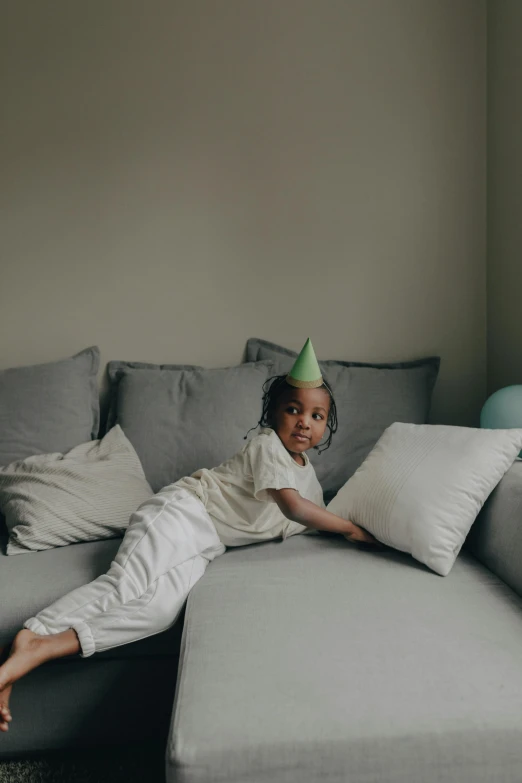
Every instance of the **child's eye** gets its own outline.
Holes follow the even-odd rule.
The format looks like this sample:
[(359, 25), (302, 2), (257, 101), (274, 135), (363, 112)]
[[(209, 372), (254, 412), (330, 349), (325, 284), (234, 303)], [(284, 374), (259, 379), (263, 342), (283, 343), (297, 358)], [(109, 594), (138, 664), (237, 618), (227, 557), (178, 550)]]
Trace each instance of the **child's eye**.
[[(294, 413), (298, 413), (298, 409), (294, 406), (288, 406), (286, 410), (286, 412), (293, 414)], [(316, 412), (312, 415), (318, 417), (320, 421), (324, 418), (323, 415)]]

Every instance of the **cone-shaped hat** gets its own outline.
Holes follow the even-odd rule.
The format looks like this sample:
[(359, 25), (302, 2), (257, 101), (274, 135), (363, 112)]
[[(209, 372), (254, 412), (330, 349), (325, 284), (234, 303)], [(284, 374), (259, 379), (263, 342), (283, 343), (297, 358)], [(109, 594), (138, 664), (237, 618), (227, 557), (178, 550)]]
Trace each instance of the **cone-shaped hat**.
[(287, 383), (298, 388), (315, 388), (320, 387), (323, 383), (323, 379), (310, 338), (308, 338), (292, 368), (286, 377)]

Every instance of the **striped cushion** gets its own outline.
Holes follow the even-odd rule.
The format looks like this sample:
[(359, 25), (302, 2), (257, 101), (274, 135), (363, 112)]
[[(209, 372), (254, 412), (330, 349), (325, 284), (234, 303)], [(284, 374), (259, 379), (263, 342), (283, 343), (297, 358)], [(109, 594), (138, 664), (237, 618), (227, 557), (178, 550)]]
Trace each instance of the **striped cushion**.
[(370, 454), (326, 508), (332, 512), (361, 526), (385, 544), (411, 555), (437, 573), (445, 577), (450, 571), (472, 525), (486, 499), (513, 463), (522, 447), (522, 429), (482, 429), (445, 425), (419, 425), (397, 422), (388, 427)]
[(7, 554), (11, 555), (52, 548), (74, 543), (121, 536), (128, 525), (130, 515), (153, 493), (144, 475), (140, 461), (131, 443), (117, 424), (101, 439), (81, 444), (65, 454), (56, 453), (33, 456), (0, 468), (0, 509), (5, 516), (9, 534)]

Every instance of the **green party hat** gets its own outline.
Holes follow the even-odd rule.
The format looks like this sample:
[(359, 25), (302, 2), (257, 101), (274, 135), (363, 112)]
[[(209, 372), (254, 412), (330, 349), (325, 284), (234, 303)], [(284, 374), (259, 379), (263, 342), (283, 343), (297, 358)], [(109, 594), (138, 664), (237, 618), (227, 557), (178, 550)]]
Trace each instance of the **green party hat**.
[(286, 377), (287, 383), (298, 388), (315, 388), (320, 387), (323, 383), (323, 379), (310, 338), (308, 338), (292, 368)]

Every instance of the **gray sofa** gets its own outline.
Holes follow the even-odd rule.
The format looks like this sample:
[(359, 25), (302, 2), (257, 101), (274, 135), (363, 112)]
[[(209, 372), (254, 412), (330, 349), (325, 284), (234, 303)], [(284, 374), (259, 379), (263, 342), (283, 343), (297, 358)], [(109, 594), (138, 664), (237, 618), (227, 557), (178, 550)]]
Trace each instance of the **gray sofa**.
[[(52, 748), (121, 743), (165, 736), (167, 781), (179, 783), (346, 780), (352, 783), (392, 783), (450, 781), (461, 783), (518, 783), (522, 778), (522, 525), (522, 462), (516, 461), (486, 502), (449, 576), (441, 578), (402, 552), (366, 552), (335, 536), (309, 535), (229, 550), (211, 564), (189, 596), (184, 617), (168, 632), (87, 659), (71, 658), (48, 664), (24, 678), (13, 691), (12, 706), (16, 721), (11, 731), (0, 738), (0, 758)], [(120, 542), (115, 539), (63, 547), (27, 556), (0, 557), (1, 635), (9, 637), (27, 617), (66, 591), (105, 571)], [(134, 717), (146, 709), (148, 720), (140, 725)]]
[[(52, 662), (32, 672), (15, 686), (11, 702), (14, 718), (11, 730), (0, 737), (0, 760), (51, 749), (121, 744), (163, 737), (166, 748), (166, 778), (169, 783), (265, 783), (270, 782), (429, 783), (520, 783), (522, 779), (522, 534), (522, 462), (516, 461), (485, 503), (450, 574), (442, 578), (400, 551), (365, 551), (336, 536), (315, 534), (231, 549), (212, 563), (190, 594), (183, 614), (169, 631), (89, 658), (73, 657)], [(332, 497), (330, 462), (341, 468), (340, 450), (350, 447), (346, 479), (392, 420), (427, 422), (429, 402), (438, 369), (437, 361), (431, 360), (382, 366), (332, 362), (329, 368), (337, 384), (336, 397), (345, 430), (336, 434), (336, 448), (319, 460), (326, 502)], [(7, 557), (5, 536), (0, 539), (0, 645), (11, 639), (24, 620), (64, 593), (106, 571), (122, 539), (83, 543)], [(154, 489), (156, 451), (148, 436), (161, 401), (154, 390), (166, 388), (179, 367), (113, 363), (111, 415), (128, 431)], [(283, 349), (257, 340), (244, 359), (257, 371)], [(137, 414), (145, 393), (150, 394), (146, 426)], [(243, 414), (246, 425), (255, 424), (258, 402)], [(187, 445), (180, 457), (189, 455), (190, 417), (183, 415)], [(10, 458), (14, 436), (4, 440), (4, 465)], [(37, 448), (50, 451), (48, 433)], [(21, 397), (12, 384), (10, 406)], [(371, 395), (372, 409), (364, 409), (360, 401)], [(60, 423), (62, 406), (57, 404), (54, 421)], [(78, 377), (78, 396), (86, 384)], [(183, 411), (184, 399), (171, 406)], [(169, 406), (160, 416), (164, 428)], [(135, 716), (146, 713), (147, 721), (139, 722)], [(240, 421), (237, 438), (246, 430)], [(345, 370), (350, 382), (343, 388)], [(215, 453), (204, 458), (217, 462)]]

